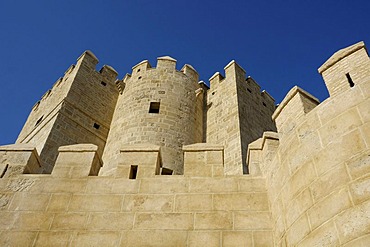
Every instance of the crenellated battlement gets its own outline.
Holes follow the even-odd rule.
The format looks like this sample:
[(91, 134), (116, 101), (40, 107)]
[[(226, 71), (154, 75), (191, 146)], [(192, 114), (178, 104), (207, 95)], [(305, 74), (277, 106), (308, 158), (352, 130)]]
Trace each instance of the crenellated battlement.
[(209, 79), (210, 83), (210, 87), (217, 87), (217, 84), (222, 82), (226, 79), (230, 80), (245, 81), (246, 77), (246, 71), (238, 64), (237, 64), (235, 60), (231, 60), (224, 68), (224, 70), (225, 76), (224, 76), (219, 72), (217, 72)]
[(71, 65), (35, 105), (15, 145), (0, 146), (0, 246), (97, 246), (343, 246), (369, 246), (370, 179), (370, 62), (365, 45), (361, 42), (336, 52), (320, 69), (331, 96), (321, 103), (313, 96), (296, 85), (276, 108), (274, 98), (267, 92), (233, 60), (224, 67), (224, 76), (217, 72), (210, 79), (210, 89), (203, 81), (199, 81), (197, 72), (191, 65), (185, 64), (180, 71), (176, 69), (176, 60), (168, 56), (159, 57), (154, 68), (145, 60), (134, 66), (131, 73), (118, 80), (116, 71), (106, 64), (97, 72), (98, 58), (90, 51), (83, 52), (75, 65)]
[(143, 74), (154, 69), (180, 72), (196, 81), (199, 79), (199, 75), (197, 71), (190, 65), (189, 64), (185, 64), (180, 71), (176, 69), (177, 61), (177, 60), (169, 56), (165, 56), (161, 57), (157, 57), (157, 65), (156, 67), (152, 67), (149, 62), (148, 60), (144, 60), (132, 67), (132, 70), (131, 74), (126, 74), (122, 81), (127, 82), (132, 77), (136, 78), (137, 79), (141, 79)]

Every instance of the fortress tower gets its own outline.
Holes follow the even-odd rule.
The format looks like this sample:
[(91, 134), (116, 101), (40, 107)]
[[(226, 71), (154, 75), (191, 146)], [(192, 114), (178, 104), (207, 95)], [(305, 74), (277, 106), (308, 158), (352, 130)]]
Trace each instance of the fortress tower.
[(260, 86), (250, 77), (246, 78), (246, 73), (244, 69), (238, 65), (235, 61), (231, 61), (225, 68), (225, 78), (218, 72), (213, 75), (210, 79), (210, 89), (207, 96), (207, 109), (206, 142), (223, 145), (225, 149), (225, 174), (234, 175), (248, 173), (246, 162), (246, 152), (248, 144), (261, 137), (264, 131), (276, 131), (275, 124), (271, 117), (275, 109), (275, 103), (273, 98), (265, 91), (261, 91)]
[(81, 143), (91, 143), (97, 145), (101, 155), (104, 148), (118, 94), (115, 84), (117, 73), (112, 67), (106, 65), (99, 71), (95, 70), (98, 60), (92, 52), (86, 50), (77, 60), (77, 65), (71, 65), (62, 78), (58, 79), (52, 88), (43, 95), (41, 100), (35, 104), (16, 142), (34, 145), (39, 153), (43, 169), (42, 173), (51, 173), (58, 153), (59, 146)]
[(203, 142), (203, 96), (205, 87), (198, 83), (198, 74), (192, 66), (186, 64), (180, 71), (176, 70), (176, 60), (170, 57), (160, 57), (157, 61), (157, 67), (153, 69), (147, 60), (141, 62), (132, 68), (132, 73), (125, 76), (122, 81), (117, 82), (121, 90), (115, 110), (103, 158), (104, 165), (101, 174), (106, 175), (112, 173), (117, 165), (121, 145), (152, 144), (161, 146), (161, 159), (163, 167), (167, 169), (167, 173), (174, 174), (183, 174), (183, 161), (182, 146), (195, 143)]

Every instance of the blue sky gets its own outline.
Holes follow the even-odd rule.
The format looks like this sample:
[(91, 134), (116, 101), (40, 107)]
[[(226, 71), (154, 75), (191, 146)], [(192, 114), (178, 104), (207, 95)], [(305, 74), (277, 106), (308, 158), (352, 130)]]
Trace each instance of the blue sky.
[(346, 1), (341, 0), (281, 1), (246, 0), (226, 1), (211, 0), (186, 1), (164, 0), (150, 1), (96, 0), (32, 1), (3, 0), (0, 4), (0, 119), (0, 144), (14, 143), (32, 107), (84, 50), (92, 50), (100, 61), (97, 69), (106, 64), (113, 66), (119, 73), (119, 79), (131, 71), (131, 66), (147, 58), (154, 67), (158, 56), (169, 55), (178, 60), (178, 70), (186, 63), (190, 64), (199, 72), (201, 80), (207, 81), (217, 71), (223, 73), (224, 66), (230, 61), (234, 59), (266, 90), (279, 102), (294, 85), (298, 85), (314, 95), (322, 101), (329, 96), (317, 69), (335, 51), (362, 40), (370, 46), (370, 0)]

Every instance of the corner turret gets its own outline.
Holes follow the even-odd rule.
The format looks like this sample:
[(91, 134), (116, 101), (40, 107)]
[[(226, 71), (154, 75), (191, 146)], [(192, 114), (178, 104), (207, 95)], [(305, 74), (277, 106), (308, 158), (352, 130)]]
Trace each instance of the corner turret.
[(340, 50), (333, 54), (318, 70), (318, 71), (322, 76), (328, 89), (329, 93), (331, 97), (341, 93), (351, 88), (356, 86), (358, 84), (362, 84), (370, 79), (370, 61), (364, 42), (361, 42)]

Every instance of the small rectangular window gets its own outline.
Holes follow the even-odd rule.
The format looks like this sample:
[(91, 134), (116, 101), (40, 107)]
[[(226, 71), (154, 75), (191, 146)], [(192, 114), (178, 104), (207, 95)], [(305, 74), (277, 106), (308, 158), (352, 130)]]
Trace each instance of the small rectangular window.
[(162, 168), (161, 171), (161, 175), (172, 175), (173, 174), (173, 170), (166, 168)]
[(100, 125), (96, 123), (95, 122), (93, 126), (95, 129), (99, 129), (100, 127)]
[(138, 166), (136, 165), (131, 165), (130, 170), (129, 179), (136, 179), (137, 175)]
[(150, 106), (149, 113), (159, 113), (160, 106), (160, 102), (150, 102)]
[(102, 81), (101, 80), (101, 85), (106, 86), (108, 84), (106, 82)]

